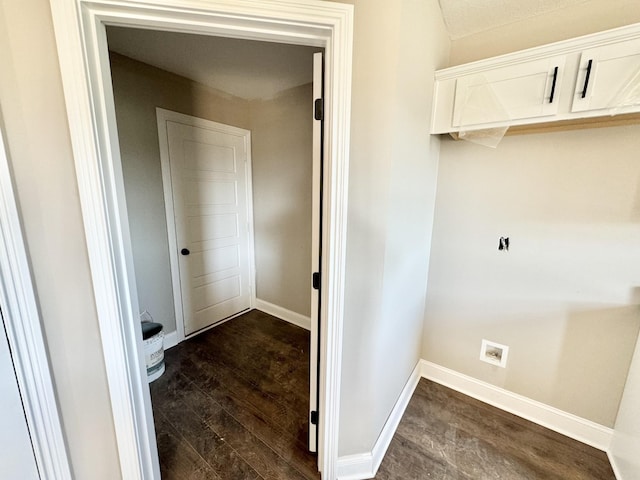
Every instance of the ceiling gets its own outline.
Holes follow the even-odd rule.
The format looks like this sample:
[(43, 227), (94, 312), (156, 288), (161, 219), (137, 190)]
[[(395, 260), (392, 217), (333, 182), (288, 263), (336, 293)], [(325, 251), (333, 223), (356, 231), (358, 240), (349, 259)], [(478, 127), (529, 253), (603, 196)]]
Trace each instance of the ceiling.
[(107, 27), (109, 49), (120, 54), (182, 76), (232, 95), (251, 100), (272, 98), (282, 91), (312, 82), (312, 54), (320, 49), (312, 47), (171, 32), (157, 31), (120, 27)]
[[(123, 55), (185, 77), (235, 96), (250, 100), (272, 98), (282, 91), (311, 82), (312, 78), (312, 54), (319, 48), (181, 33), (119, 27), (107, 27), (109, 49)], [(568, 7), (573, 7), (591, 0), (438, 0), (450, 37), (456, 39)]]
[(451, 38), (455, 40), (472, 34), (477, 33), (557, 10), (578, 5), (590, 0), (439, 0), (444, 20)]

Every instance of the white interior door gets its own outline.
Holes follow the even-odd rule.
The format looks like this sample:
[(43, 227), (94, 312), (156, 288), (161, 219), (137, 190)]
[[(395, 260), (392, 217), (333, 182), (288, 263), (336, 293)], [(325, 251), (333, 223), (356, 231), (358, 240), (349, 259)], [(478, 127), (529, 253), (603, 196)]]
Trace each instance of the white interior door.
[(318, 408), (319, 352), (320, 287), (321, 279), (321, 244), (322, 176), (323, 138), (323, 53), (315, 53), (313, 61), (313, 92), (314, 104), (313, 113), (314, 117), (313, 126), (313, 147), (312, 236), (312, 282), (310, 348), (310, 396), (309, 419), (309, 449), (312, 453), (317, 451), (319, 413)]
[(19, 390), (4, 326), (0, 311), (0, 446), (0, 466), (2, 472), (0, 477), (8, 479), (35, 480), (39, 479), (38, 472)]
[[(179, 273), (179, 293), (182, 312), (185, 337), (191, 334), (250, 308), (251, 300), (251, 273), (250, 208), (251, 204), (250, 175), (250, 132), (241, 129), (158, 109), (158, 120), (161, 139), (161, 154), (168, 160), (171, 186), (173, 217), (175, 221), (175, 242), (170, 242)], [(166, 150), (162, 153), (163, 129), (166, 136)]]

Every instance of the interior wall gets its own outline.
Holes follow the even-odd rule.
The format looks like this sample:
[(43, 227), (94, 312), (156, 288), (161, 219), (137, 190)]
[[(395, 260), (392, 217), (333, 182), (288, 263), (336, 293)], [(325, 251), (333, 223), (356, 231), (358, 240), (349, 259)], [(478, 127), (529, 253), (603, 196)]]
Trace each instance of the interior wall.
[(464, 63), (576, 37), (640, 22), (640, 11), (637, 0), (619, 0), (604, 2), (600, 0), (588, 0), (578, 4), (533, 17), (454, 40), (451, 49), (450, 66)]
[[(270, 99), (249, 101), (208, 87), (193, 81), (111, 52), (112, 75), (118, 128), (140, 311), (146, 310), (170, 332), (176, 330), (164, 201), (155, 107), (159, 107), (247, 129), (252, 131), (252, 151), (256, 277), (257, 298), (306, 316), (310, 315), (311, 233), (311, 155), (312, 149), (311, 84), (290, 89)], [(312, 73), (312, 57), (309, 50), (309, 78)]]
[(340, 456), (370, 452), (406, 382), (420, 357), (420, 342), (429, 256), (435, 185), (437, 175), (439, 139), (429, 135), (434, 70), (446, 66), (449, 42), (436, 0), (407, 0), (392, 2), (381, 0), (357, 0), (352, 2), (355, 6), (348, 230), (339, 445)]
[(45, 0), (0, 1), (0, 107), (5, 129), (9, 159), (13, 174), (19, 208), (58, 401), (74, 477), (110, 480), (120, 479), (120, 470), (99, 329), (93, 293), (68, 125), (49, 3)]
[[(254, 222), (255, 237), (256, 287), (257, 298), (307, 317), (311, 314), (311, 282), (312, 146), (312, 83), (287, 90), (269, 100), (254, 100), (250, 102), (250, 122), (252, 133)], [(309, 73), (312, 74), (312, 57), (309, 53)]]
[(120, 55), (111, 53), (112, 77), (126, 198), (140, 311), (148, 310), (155, 321), (162, 323), (166, 332), (176, 331), (176, 325), (169, 256), (169, 250), (156, 115), (157, 107), (246, 129), (250, 129), (249, 104), (246, 100), (225, 94), (179, 76), (136, 61)]
[[(447, 141), (442, 143), (423, 348), (424, 359), (612, 428), (640, 326), (638, 313), (640, 273), (628, 266), (640, 260), (640, 163), (636, 162), (640, 141), (640, 125), (546, 134), (505, 137), (496, 150), (464, 142)], [(479, 355), (482, 338), (510, 346), (506, 369), (480, 362)], [(501, 236), (510, 237), (510, 251), (498, 251), (498, 241)]]
[[(467, 144), (445, 141), (441, 153), (431, 267), (422, 356), (429, 360), (605, 425), (613, 426), (639, 327), (637, 280), (625, 265), (639, 254), (631, 239), (638, 235), (637, 168), (634, 160), (638, 145), (638, 126), (505, 138), (495, 151)], [(592, 1), (452, 41), (450, 65), (458, 64), (638, 22), (640, 13), (634, 0), (606, 3)], [(509, 365), (505, 370), (478, 361), (481, 338), (487, 338), (510, 346)], [(513, 248), (509, 253), (497, 252), (499, 236), (510, 236)]]

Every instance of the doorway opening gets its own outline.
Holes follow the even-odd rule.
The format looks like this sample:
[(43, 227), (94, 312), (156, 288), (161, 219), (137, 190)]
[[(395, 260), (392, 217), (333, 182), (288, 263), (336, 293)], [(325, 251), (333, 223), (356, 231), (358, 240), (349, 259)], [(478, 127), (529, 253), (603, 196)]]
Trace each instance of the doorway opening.
[(106, 0), (51, 0), (51, 5), (77, 176), (94, 291), (122, 476), (129, 479), (159, 478), (157, 454), (137, 311), (137, 299), (131, 297), (129, 285), (134, 281), (115, 121), (115, 112), (110, 80), (106, 30), (107, 25), (135, 27), (323, 47), (325, 51), (324, 156), (323, 200), (322, 239), (321, 315), (319, 384), (318, 459), (323, 478), (336, 478), (344, 294), (353, 22), (353, 6), (316, 0), (276, 0), (262, 1), (224, 0), (203, 3), (178, 0), (129, 0), (125, 3)]
[[(321, 63), (313, 56), (321, 48), (108, 26), (107, 35), (120, 150), (139, 310), (164, 325), (169, 347), (179, 344), (166, 358), (167, 374), (150, 386), (161, 469), (165, 477), (190, 475), (194, 469), (209, 471), (230, 479), (232, 467), (247, 476), (279, 474), (283, 478), (302, 472), (305, 478), (317, 478), (316, 459), (305, 451), (316, 452), (317, 432), (310, 419), (317, 406), (317, 368), (317, 331), (318, 295), (312, 287), (312, 270), (319, 268), (320, 204), (320, 135), (311, 134), (322, 124), (313, 114), (314, 97), (321, 98)], [(223, 439), (233, 450), (221, 445), (213, 449), (204, 439)], [(282, 325), (283, 320), (307, 329)]]

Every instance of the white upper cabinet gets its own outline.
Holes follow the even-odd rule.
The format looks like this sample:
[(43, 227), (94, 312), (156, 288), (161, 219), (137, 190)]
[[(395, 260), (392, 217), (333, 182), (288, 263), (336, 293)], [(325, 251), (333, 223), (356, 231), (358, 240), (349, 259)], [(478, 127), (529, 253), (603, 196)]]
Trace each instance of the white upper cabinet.
[(480, 73), (462, 76), (456, 80), (452, 127), (465, 127), (521, 119), (553, 115), (558, 111), (559, 87), (564, 69), (565, 57), (561, 56), (488, 70)]
[(617, 43), (583, 51), (581, 55), (579, 70), (571, 111), (577, 112), (615, 108), (622, 109), (640, 102), (640, 38), (629, 41)]
[(431, 133), (446, 133), (568, 120), (576, 121), (585, 118), (640, 112), (640, 23), (616, 29), (437, 71), (435, 78)]

